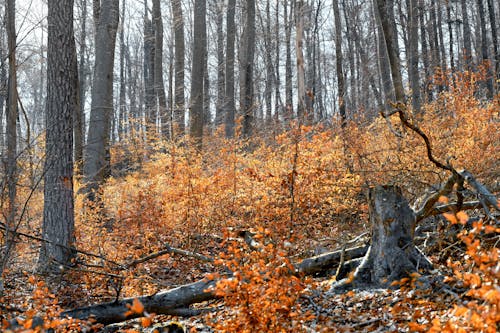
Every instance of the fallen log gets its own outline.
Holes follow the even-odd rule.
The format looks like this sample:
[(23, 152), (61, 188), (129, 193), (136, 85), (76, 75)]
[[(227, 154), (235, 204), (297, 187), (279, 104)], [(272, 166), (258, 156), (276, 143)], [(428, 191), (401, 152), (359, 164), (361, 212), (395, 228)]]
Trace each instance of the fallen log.
[(63, 312), (60, 316), (86, 320), (91, 318), (97, 323), (101, 323), (105, 325), (143, 316), (143, 313), (138, 313), (130, 310), (134, 300), (137, 299), (144, 306), (144, 312), (159, 314), (177, 315), (180, 316), (188, 314), (190, 316), (198, 314), (195, 310), (187, 310), (191, 304), (207, 301), (215, 298), (215, 295), (208, 290), (214, 287), (216, 282), (205, 279), (189, 284), (148, 296), (142, 296), (124, 299), (113, 302), (98, 304), (76, 309)]
[(326, 253), (316, 256), (302, 260), (296, 267), (297, 271), (306, 275), (316, 275), (327, 270), (331, 269), (339, 264), (343, 255), (346, 262), (352, 259), (363, 257), (366, 253), (369, 247), (368, 245), (364, 245), (360, 246), (347, 249), (342, 249), (332, 252)]

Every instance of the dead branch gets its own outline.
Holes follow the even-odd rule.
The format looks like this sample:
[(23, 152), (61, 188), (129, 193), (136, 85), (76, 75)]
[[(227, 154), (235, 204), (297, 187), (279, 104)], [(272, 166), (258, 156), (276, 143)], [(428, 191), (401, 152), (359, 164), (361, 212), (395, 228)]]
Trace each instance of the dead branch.
[(126, 268), (130, 268), (142, 263), (159, 257), (166, 254), (176, 254), (184, 256), (190, 257), (206, 262), (213, 262), (215, 259), (193, 252), (172, 247), (167, 244), (165, 249), (150, 254), (140, 258), (132, 261), (122, 266)]

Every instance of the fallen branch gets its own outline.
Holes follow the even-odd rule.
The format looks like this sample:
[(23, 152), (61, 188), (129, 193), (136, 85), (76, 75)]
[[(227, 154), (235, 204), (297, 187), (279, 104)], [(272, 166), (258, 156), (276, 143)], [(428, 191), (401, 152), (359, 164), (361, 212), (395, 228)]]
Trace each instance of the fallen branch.
[(216, 282), (204, 279), (197, 282), (185, 285), (149, 296), (142, 296), (134, 298), (128, 298), (113, 302), (94, 305), (63, 312), (60, 316), (86, 320), (92, 318), (95, 322), (104, 324), (105, 325), (143, 316), (143, 313), (131, 313), (130, 308), (136, 298), (144, 307), (144, 311), (149, 313), (173, 315), (185, 315), (192, 316), (202, 312), (193, 309), (189, 309), (189, 305), (213, 299), (217, 297), (209, 290), (214, 287)]

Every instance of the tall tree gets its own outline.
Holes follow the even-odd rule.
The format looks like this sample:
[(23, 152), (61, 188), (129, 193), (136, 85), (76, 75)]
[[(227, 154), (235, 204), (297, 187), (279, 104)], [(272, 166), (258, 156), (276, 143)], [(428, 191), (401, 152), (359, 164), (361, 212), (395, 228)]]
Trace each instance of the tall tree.
[(201, 149), (202, 145), (203, 125), (203, 88), (204, 82), (203, 78), (204, 74), (205, 54), (205, 43), (204, 36), (206, 36), (206, 23), (206, 0), (195, 0), (194, 7), (194, 18), (193, 41), (192, 71), (191, 92), (190, 121), (190, 134), (197, 148)]
[(495, 75), (496, 80), (493, 80), (496, 82), (497, 90), (498, 92), (498, 87), (500, 83), (500, 49), (498, 43), (498, 37), (497, 32), (498, 28), (495, 14), (495, 8), (492, 0), (488, 0), (487, 5), (488, 3), (488, 8), (489, 16), (491, 31), (493, 46)]
[(421, 112), (420, 79), (418, 66), (419, 62), (418, 51), (418, 9), (417, 0), (407, 0), (408, 7), (409, 19), (409, 34), (408, 43), (409, 47), (408, 52), (408, 70), (412, 96), (412, 102), (413, 112), (417, 114)]
[(471, 53), (472, 48), (471, 45), (471, 33), (468, 16), (468, 8), (466, 0), (460, 0), (461, 2), (462, 19), (463, 35), (463, 56), (465, 60), (465, 69), (470, 71), (472, 62)]
[(304, 116), (306, 112), (305, 97), (306, 99), (305, 88), (305, 80), (304, 59), (303, 50), (304, 28), (304, 24), (305, 6), (304, 1), (300, 0), (295, 2), (296, 14), (295, 18), (296, 26), (296, 39), (295, 48), (297, 60), (296, 62), (297, 66), (297, 97), (298, 101), (297, 110), (297, 116), (300, 122), (304, 121)]
[(14, 222), (16, 214), (17, 155), (18, 102), (17, 87), (17, 74), (16, 51), (17, 40), (16, 37), (15, 16), (16, 12), (15, 7), (15, 0), (8, 0), (5, 2), (6, 8), (6, 26), (8, 50), (8, 61), (9, 65), (7, 95), (6, 121), (7, 165), (6, 172), (7, 180), (8, 200), (6, 226), (4, 237), (5, 243), (0, 270), (0, 274), (4, 272), (13, 244), (15, 235), (9, 231), (13, 230)]
[(345, 92), (344, 76), (343, 69), (342, 44), (342, 30), (340, 13), (338, 0), (333, 0), (333, 8), (335, 27), (335, 46), (336, 64), (336, 68), (338, 91), (338, 103), (340, 118), (341, 116), (342, 126), (345, 126), (346, 122)]
[(153, 12), (152, 17), (154, 25), (155, 38), (154, 61), (154, 88), (158, 103), (159, 114), (161, 122), (161, 134), (168, 138), (170, 137), (169, 130), (169, 122), (171, 117), (168, 113), (163, 75), (163, 21), (160, 0), (153, 0)]
[(48, 0), (48, 7), (47, 91), (46, 112), (46, 139), (44, 181), (44, 211), (42, 236), (47, 242), (42, 242), (38, 263), (40, 271), (48, 271), (55, 270), (61, 265), (69, 265), (73, 254), (71, 248), (74, 242), (74, 212), (73, 189), (73, 117), (78, 108), (78, 76), (76, 50), (73, 27), (73, 0)]
[(148, 1), (146, 0), (144, 4), (143, 37), (144, 41), (143, 52), (143, 61), (144, 93), (145, 93), (144, 97), (145, 113), (146, 125), (149, 130), (156, 130), (157, 102), (155, 95), (155, 85), (154, 78), (155, 68), (154, 70), (155, 62), (155, 33), (152, 19), (149, 18), (149, 14), (150, 10), (148, 6)]
[(120, 42), (119, 49), (120, 47), (119, 71), (119, 93), (118, 120), (118, 139), (119, 141), (123, 139), (126, 126), (126, 92), (125, 75), (126, 77), (125, 68), (125, 54), (126, 50), (125, 39), (125, 14), (126, 0), (123, 0), (122, 5), (121, 13), (120, 32), (119, 38)]
[(228, 3), (226, 23), (227, 36), (226, 51), (225, 76), (225, 103), (224, 107), (225, 111), (225, 134), (228, 139), (234, 137), (235, 117), (235, 76), (234, 72), (235, 58), (235, 38), (236, 34), (235, 19), (235, 12), (236, 0), (229, 0)]
[(223, 22), (224, 4), (219, 1), (214, 1), (214, 3), (216, 14), (217, 45), (217, 94), (216, 109), (215, 126), (219, 126), (223, 123), (224, 109), (225, 90), (225, 86), (224, 53), (224, 31)]
[(377, 32), (377, 41), (378, 65), (380, 72), (380, 76), (382, 83), (382, 87), (384, 94), (385, 100), (395, 100), (394, 87), (392, 83), (392, 79), (388, 51), (385, 42), (384, 32), (382, 28), (381, 20), (379, 10), (378, 11), (376, 0), (373, 1), (374, 9), (374, 15), (376, 20)]
[(491, 73), (491, 66), (489, 66), (488, 43), (486, 31), (486, 21), (483, 0), (477, 0), (478, 9), (479, 15), (479, 21), (481, 33), (481, 53), (482, 61), (488, 66), (487, 71), (486, 85), (487, 91), (487, 97), (491, 99), (493, 96), (493, 79)]
[(75, 110), (74, 125), (74, 159), (77, 164), (81, 164), (83, 161), (83, 151), (85, 127), (85, 116), (84, 111), (85, 107), (86, 85), (86, 64), (85, 57), (87, 50), (86, 44), (87, 32), (86, 21), (87, 23), (87, 0), (81, 0), (81, 28), (80, 37), (79, 62), (78, 66), (79, 70), (79, 108)]
[(285, 50), (286, 54), (285, 67), (285, 94), (286, 98), (285, 101), (286, 105), (285, 118), (291, 118), (293, 115), (293, 100), (292, 81), (293, 75), (292, 70), (291, 45), (291, 41), (292, 19), (293, 9), (287, 0), (284, 3), (284, 13), (285, 35)]
[(254, 121), (254, 64), (255, 42), (255, 31), (256, 7), (255, 0), (247, 0), (246, 5), (246, 21), (243, 45), (244, 54), (242, 64), (243, 87), (239, 87), (242, 91), (242, 100), (240, 103), (243, 116), (243, 127), (242, 131), (243, 137), (247, 138), (251, 136), (253, 131)]
[(111, 125), (111, 119), (113, 112), (113, 74), (116, 37), (119, 20), (119, 0), (102, 0), (97, 27), (95, 51), (95, 58), (93, 80), (91, 95), (91, 106), (87, 144), (85, 148), (84, 165), (84, 176), (90, 200), (94, 198), (94, 194), (91, 190), (96, 190), (101, 183), (110, 175), (110, 164), (109, 145)]
[[(5, 61), (0, 61), (0, 152), (3, 156), (4, 150), (4, 105), (7, 98), (7, 89), (8, 83), (7, 76), (6, 65)], [(5, 48), (4, 32), (3, 25), (0, 29), (0, 59), (4, 59), (6, 54), (8, 54), (8, 52)]]
[(393, 25), (389, 19), (390, 15), (388, 13), (393, 10), (391, 0), (375, 0), (376, 7), (382, 28), (385, 44), (388, 54), (390, 66), (392, 81), (393, 83), (396, 101), (403, 102), (405, 101), (405, 97), (402, 80), (398, 50), (394, 42), (396, 39), (396, 32)]
[(185, 64), (184, 60), (185, 56), (184, 24), (184, 22), (181, 0), (171, 0), (174, 24), (175, 62), (175, 83), (174, 106), (174, 130), (173, 137), (184, 134), (185, 128), (185, 112), (184, 81), (184, 68)]

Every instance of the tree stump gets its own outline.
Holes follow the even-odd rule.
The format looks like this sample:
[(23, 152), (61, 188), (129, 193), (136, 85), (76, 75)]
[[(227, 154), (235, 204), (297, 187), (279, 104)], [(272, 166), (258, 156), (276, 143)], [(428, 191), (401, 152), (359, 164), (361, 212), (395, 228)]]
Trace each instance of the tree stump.
[(354, 277), (343, 279), (331, 287), (335, 291), (356, 288), (379, 287), (388, 287), (393, 282), (408, 276), (412, 273), (432, 269), (432, 264), (418, 249), (414, 244), (414, 235), (416, 220), (415, 212), (410, 207), (407, 201), (402, 194), (401, 189), (395, 186), (378, 186), (369, 190), (369, 210), (371, 225), (371, 244), (363, 260), (354, 273)]

